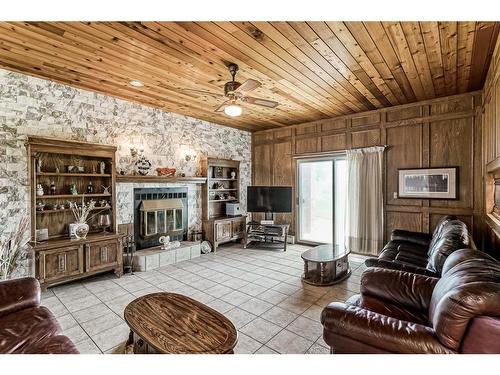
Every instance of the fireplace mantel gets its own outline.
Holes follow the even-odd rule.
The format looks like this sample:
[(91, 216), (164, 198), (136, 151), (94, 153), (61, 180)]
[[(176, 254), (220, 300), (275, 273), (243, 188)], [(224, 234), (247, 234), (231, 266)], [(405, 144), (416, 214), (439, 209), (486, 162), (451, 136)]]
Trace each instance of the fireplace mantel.
[(206, 183), (207, 179), (206, 177), (183, 177), (177, 176), (173, 177), (151, 176), (147, 176), (119, 175), (115, 177), (117, 183), (175, 183), (198, 184), (202, 184)]

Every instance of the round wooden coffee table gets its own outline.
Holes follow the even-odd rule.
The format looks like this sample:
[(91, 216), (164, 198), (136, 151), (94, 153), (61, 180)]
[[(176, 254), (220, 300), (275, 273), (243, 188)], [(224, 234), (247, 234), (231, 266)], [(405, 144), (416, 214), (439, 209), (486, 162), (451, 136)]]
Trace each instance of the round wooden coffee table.
[(127, 345), (133, 345), (133, 352), (142, 354), (153, 353), (188, 354), (217, 354), (232, 353), (237, 341), (237, 331), (231, 321), (215, 310), (189, 297), (173, 293), (154, 293), (138, 298), (126, 306), (124, 313), (125, 319), (131, 330)]
[(348, 260), (348, 254), (351, 252), (343, 246), (337, 245), (328, 244), (315, 247), (302, 253), (301, 256), (304, 262), (304, 273), (301, 279), (305, 282), (314, 285), (322, 286), (331, 285), (342, 281), (348, 277), (351, 272)]

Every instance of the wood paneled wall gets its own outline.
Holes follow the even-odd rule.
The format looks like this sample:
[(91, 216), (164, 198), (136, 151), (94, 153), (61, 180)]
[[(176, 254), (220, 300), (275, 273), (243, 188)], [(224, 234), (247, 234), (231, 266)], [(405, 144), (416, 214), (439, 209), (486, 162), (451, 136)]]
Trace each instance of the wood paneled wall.
[[(269, 130), (253, 133), (253, 185), (291, 185), (295, 189), (296, 156), (320, 153), (336, 152), (348, 149), (387, 144), (384, 167), (385, 235), (395, 228), (427, 232), (432, 231), (439, 218), (445, 214), (455, 214), (468, 224), (477, 243), (481, 243), (483, 197), (481, 165), (481, 91), (464, 94), (339, 117), (302, 124), (276, 130)], [(459, 166), (459, 200), (398, 199), (394, 197), (397, 187), (397, 169), (402, 168)], [(279, 216), (279, 220), (289, 221), (295, 230), (296, 217), (294, 213)]]
[(500, 191), (500, 186), (497, 185), (497, 191), (496, 204), (494, 195), (495, 185), (495, 181), (500, 184), (500, 42), (497, 43), (485, 84), (483, 96), (482, 122), (483, 128), (483, 152), (485, 203), (484, 217), (485, 223), (484, 240), (484, 248), (495, 256), (500, 259)]

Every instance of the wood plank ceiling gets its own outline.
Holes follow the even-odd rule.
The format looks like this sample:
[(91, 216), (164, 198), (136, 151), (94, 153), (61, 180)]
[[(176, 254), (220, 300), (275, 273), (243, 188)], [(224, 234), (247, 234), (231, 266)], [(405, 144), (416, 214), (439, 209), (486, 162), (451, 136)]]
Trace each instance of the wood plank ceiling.
[[(173, 112), (250, 131), (279, 127), (347, 114), (466, 92), (482, 88), (499, 30), (499, 22), (37, 22), (0, 22), (0, 67), (25, 73), (160, 108)], [(226, 66), (231, 62), (236, 63), (241, 67), (236, 79), (241, 82), (250, 78), (259, 80), (263, 85), (251, 95), (277, 101), (281, 104), (276, 109), (271, 109), (244, 104), (244, 114), (236, 119), (214, 111), (225, 98), (182, 90), (187, 88), (223, 93), (223, 84), (231, 79)], [(136, 88), (129, 85), (129, 80), (141, 80), (145, 87)]]

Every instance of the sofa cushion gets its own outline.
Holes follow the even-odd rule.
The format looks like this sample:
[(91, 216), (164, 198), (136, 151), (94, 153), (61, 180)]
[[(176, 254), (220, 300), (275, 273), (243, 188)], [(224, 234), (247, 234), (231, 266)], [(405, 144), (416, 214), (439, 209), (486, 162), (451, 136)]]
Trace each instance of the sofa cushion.
[(432, 239), (428, 247), (428, 248), (432, 248), (437, 240), (440, 238), (444, 229), (448, 224), (450, 222), (458, 219), (456, 216), (452, 215), (446, 215), (441, 218), (438, 222), (434, 230), (432, 235)]
[(4, 316), (0, 318), (0, 353), (11, 353), (22, 352), (27, 347), (54, 335), (60, 333), (61, 329), (56, 319), (48, 309), (41, 306), (20, 310), (15, 313)]
[(7, 315), (11, 314), (23, 309), (38, 306), (40, 302), (40, 288), (39, 283), (35, 278), (29, 277), (24, 278), (14, 279), (0, 282), (0, 318)]
[(469, 233), (466, 225), (462, 222), (458, 220), (450, 220), (442, 230), (439, 239), (437, 240), (429, 247), (427, 268), (437, 273), (441, 273), (445, 261), (450, 254), (457, 250), (469, 247), (471, 242)]

